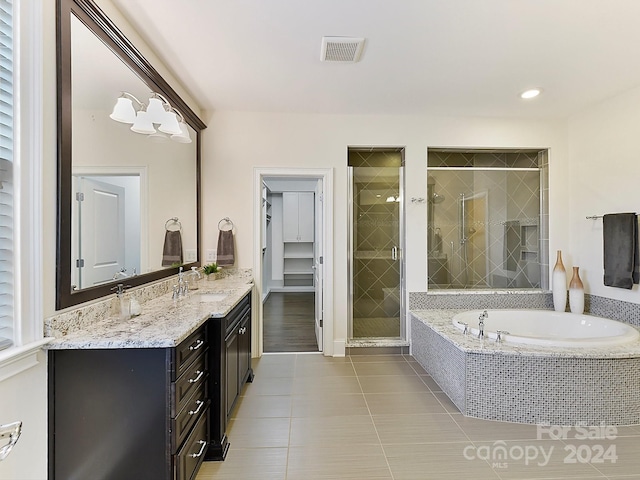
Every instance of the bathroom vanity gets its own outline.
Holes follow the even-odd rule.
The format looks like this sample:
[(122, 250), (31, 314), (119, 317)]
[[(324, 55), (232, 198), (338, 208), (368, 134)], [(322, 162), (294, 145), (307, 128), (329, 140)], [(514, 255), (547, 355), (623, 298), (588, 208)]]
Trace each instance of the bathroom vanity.
[(221, 281), (208, 282), (219, 286), (193, 292), (176, 300), (169, 294), (143, 305), (143, 315), (126, 321), (118, 320), (117, 315), (103, 319), (91, 327), (72, 331), (49, 344), (49, 479), (92, 478), (192, 480), (203, 460), (224, 460), (229, 446), (225, 433), (228, 419), (244, 384), (253, 379), (251, 364), (251, 284)]

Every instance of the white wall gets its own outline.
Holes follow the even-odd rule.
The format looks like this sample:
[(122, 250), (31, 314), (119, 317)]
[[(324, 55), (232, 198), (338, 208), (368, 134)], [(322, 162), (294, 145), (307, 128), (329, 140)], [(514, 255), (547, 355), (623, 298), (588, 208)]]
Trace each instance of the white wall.
[(571, 266), (578, 266), (587, 293), (640, 304), (640, 290), (637, 285), (631, 290), (603, 286), (603, 275), (602, 219), (586, 220), (585, 216), (622, 212), (640, 212), (640, 148), (637, 141), (640, 128), (640, 88), (636, 88), (593, 107), (571, 118), (569, 122), (569, 167), (563, 180), (570, 190), (571, 202), (566, 205), (569, 209), (568, 223), (571, 231), (570, 239), (565, 245), (557, 244), (563, 251), (563, 259), (569, 275)]
[[(339, 345), (346, 339), (347, 297), (347, 146), (405, 146), (406, 198), (427, 196), (426, 147), (525, 147), (550, 148), (550, 212), (561, 212), (569, 202), (564, 182), (555, 180), (567, 178), (567, 131), (565, 122), (522, 121), (515, 119), (467, 118), (416, 116), (372, 116), (277, 114), (234, 112), (217, 112), (207, 119), (209, 127), (204, 133), (203, 165), (202, 170), (204, 186), (216, 179), (216, 188), (203, 191), (203, 248), (216, 248), (217, 220), (228, 215), (236, 226), (237, 265), (244, 268), (253, 268), (253, 202), (260, 202), (252, 194), (254, 167), (334, 168), (334, 292), (335, 344)], [(407, 238), (405, 256), (411, 259), (407, 264), (407, 291), (425, 291), (427, 283), (426, 266), (426, 204), (407, 204)], [(551, 250), (569, 241), (569, 229), (564, 216), (552, 214), (550, 220)]]
[[(43, 480), (47, 478), (47, 370), (46, 355), (40, 352), (38, 365), (8, 379), (0, 382), (0, 423), (5, 424), (17, 420), (23, 420), (23, 433), (13, 452), (0, 465), (0, 480)], [(40, 262), (42, 275), (44, 317), (55, 314), (55, 280), (56, 258), (55, 250), (56, 228), (56, 102), (56, 2), (48, 0), (28, 0), (28, 5), (42, 9), (42, 48), (43, 68), (42, 89), (43, 115), (41, 128), (43, 132), (43, 163), (40, 167), (43, 178), (42, 204), (43, 218), (43, 257)], [(98, 4), (108, 13), (117, 25), (147, 57), (154, 66), (183, 97), (197, 113), (202, 113), (170, 74), (167, 68), (161, 65), (148, 47), (142, 43), (134, 28), (128, 25), (108, 0), (97, 0)]]

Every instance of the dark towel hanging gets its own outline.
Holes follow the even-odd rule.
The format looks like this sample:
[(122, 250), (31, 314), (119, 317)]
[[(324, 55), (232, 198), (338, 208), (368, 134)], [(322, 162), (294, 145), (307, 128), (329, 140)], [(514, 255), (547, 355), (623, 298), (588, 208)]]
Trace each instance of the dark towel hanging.
[(176, 264), (182, 264), (183, 262), (182, 242), (180, 230), (172, 231), (166, 229), (163, 249), (162, 266), (164, 267)]
[(636, 213), (620, 213), (603, 215), (604, 276), (604, 285), (614, 287), (629, 289), (640, 282), (640, 257), (638, 251), (638, 222)]
[(217, 248), (217, 264), (221, 266), (230, 266), (235, 263), (234, 246), (234, 236), (232, 230), (220, 230), (219, 232)]

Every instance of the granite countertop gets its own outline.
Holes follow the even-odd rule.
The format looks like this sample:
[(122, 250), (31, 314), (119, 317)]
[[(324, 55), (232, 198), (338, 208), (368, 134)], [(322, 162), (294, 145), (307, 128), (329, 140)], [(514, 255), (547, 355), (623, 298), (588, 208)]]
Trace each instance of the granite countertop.
[(253, 288), (252, 277), (229, 277), (213, 281), (201, 281), (199, 289), (190, 291), (187, 295), (174, 300), (171, 293), (165, 294), (144, 303), (141, 307), (142, 314), (127, 320), (121, 320), (115, 312), (103, 318), (96, 318), (95, 322), (84, 322), (83, 325), (70, 328), (61, 328), (53, 340), (43, 347), (50, 350), (73, 349), (161, 348), (175, 347), (201, 326), (209, 318), (224, 318)]
[(612, 358), (633, 358), (640, 357), (640, 342), (635, 342), (623, 345), (599, 347), (551, 347), (510, 343), (508, 339), (502, 343), (498, 343), (490, 339), (481, 340), (472, 335), (463, 335), (461, 330), (452, 324), (453, 317), (458, 313), (463, 312), (470, 309), (435, 309), (433, 310), (410, 310), (411, 316), (424, 323), (441, 336), (461, 350), (468, 353), (531, 356), (607, 359)]

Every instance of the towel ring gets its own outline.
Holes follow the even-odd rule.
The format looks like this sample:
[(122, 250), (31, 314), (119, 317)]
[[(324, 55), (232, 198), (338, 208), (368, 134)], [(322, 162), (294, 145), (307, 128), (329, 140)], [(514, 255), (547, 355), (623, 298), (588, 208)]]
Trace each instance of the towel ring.
[[(219, 221), (218, 225), (218, 229), (221, 231), (228, 231), (233, 230), (234, 226), (233, 222), (231, 221), (229, 217), (225, 217)], [(227, 225), (231, 225), (230, 226), (227, 230), (223, 230), (222, 227)]]
[(182, 230), (182, 226), (180, 221), (179, 221), (178, 217), (173, 217), (166, 221), (165, 226), (165, 230), (168, 231), (176, 231), (174, 230), (170, 230), (169, 227), (169, 226), (171, 223), (179, 225), (178, 226), (178, 231), (180, 231)]

